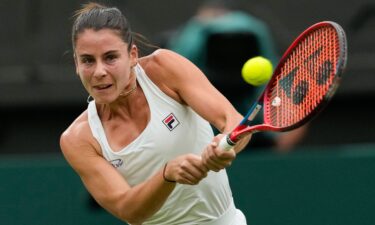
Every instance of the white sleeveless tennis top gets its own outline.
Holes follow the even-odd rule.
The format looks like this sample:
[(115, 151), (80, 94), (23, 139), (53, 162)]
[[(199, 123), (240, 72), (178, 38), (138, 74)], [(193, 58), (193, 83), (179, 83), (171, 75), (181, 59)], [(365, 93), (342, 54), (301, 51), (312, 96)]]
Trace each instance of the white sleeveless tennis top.
[[(90, 102), (88, 108), (88, 120), (93, 135), (100, 144), (104, 156), (123, 176), (131, 186), (137, 185), (155, 174), (168, 161), (180, 155), (190, 153), (200, 155), (205, 146), (213, 139), (213, 133), (209, 124), (189, 107), (180, 104), (164, 93), (150, 80), (141, 67), (137, 65), (135, 69), (138, 82), (144, 93), (150, 107), (151, 119), (143, 132), (132, 142), (119, 151), (114, 152), (109, 145), (96, 108), (95, 101)], [(191, 186), (178, 184), (161, 209), (144, 223), (144, 225), (158, 225), (219, 224), (213, 222), (234, 207), (226, 171), (222, 170), (217, 173), (211, 171), (198, 185)]]

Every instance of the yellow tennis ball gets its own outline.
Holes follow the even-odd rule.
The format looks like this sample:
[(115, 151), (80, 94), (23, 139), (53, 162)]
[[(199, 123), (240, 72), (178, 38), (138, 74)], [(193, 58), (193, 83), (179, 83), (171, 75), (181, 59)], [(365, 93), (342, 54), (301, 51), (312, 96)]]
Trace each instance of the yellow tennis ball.
[(273, 71), (273, 66), (271, 62), (267, 59), (263, 57), (259, 56), (256, 56), (246, 61), (242, 68), (241, 73), (244, 80), (248, 83), (255, 86), (259, 86), (264, 84), (265, 83), (271, 78)]

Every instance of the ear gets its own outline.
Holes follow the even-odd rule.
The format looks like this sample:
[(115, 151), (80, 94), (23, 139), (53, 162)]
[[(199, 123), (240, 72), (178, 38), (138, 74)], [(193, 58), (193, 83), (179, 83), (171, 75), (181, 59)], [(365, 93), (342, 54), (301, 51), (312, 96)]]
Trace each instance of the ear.
[(132, 45), (131, 49), (130, 50), (130, 59), (131, 67), (134, 67), (138, 62), (138, 49), (136, 45)]

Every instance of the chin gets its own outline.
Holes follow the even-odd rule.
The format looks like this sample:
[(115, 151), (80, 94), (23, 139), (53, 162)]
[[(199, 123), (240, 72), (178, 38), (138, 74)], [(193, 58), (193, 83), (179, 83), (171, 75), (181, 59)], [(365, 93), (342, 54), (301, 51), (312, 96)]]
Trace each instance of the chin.
[(99, 97), (95, 98), (95, 102), (98, 104), (109, 104), (115, 101), (116, 101), (117, 98), (107, 96), (105, 97)]

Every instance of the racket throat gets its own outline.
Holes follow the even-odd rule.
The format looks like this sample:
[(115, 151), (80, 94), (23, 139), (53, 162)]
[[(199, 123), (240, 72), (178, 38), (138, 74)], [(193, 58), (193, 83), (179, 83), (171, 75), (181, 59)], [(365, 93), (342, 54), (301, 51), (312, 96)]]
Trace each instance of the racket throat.
[(248, 126), (250, 126), (255, 118), (262, 108), (264, 106), (261, 104), (257, 104), (253, 111), (250, 115), (248, 119), (245, 124)]
[(255, 103), (249, 111), (248, 113), (243, 119), (240, 124), (243, 125), (249, 126), (253, 123), (252, 122), (256, 116), (262, 108), (263, 105), (259, 103)]
[(250, 132), (247, 132), (241, 133), (249, 126), (245, 125), (239, 125), (237, 128), (228, 135), (227, 136), (227, 140), (228, 144), (233, 146), (244, 136)]

